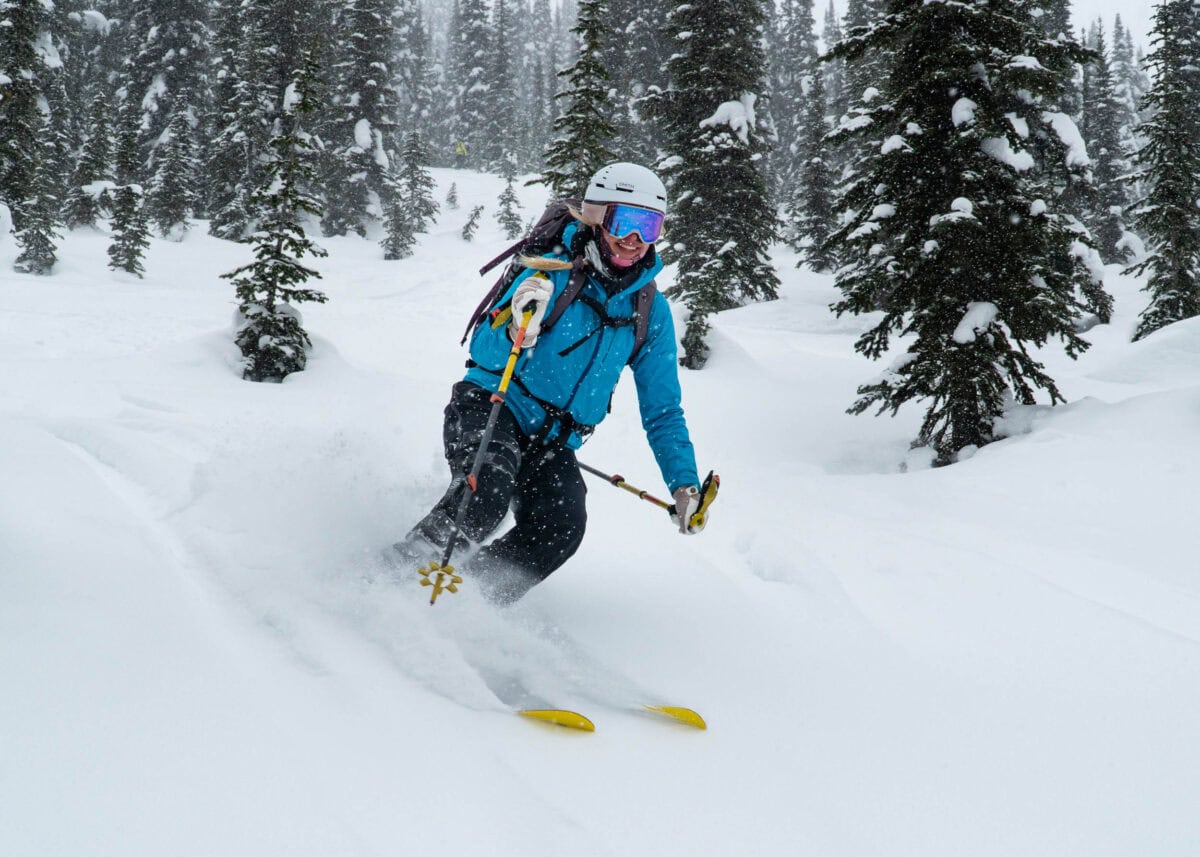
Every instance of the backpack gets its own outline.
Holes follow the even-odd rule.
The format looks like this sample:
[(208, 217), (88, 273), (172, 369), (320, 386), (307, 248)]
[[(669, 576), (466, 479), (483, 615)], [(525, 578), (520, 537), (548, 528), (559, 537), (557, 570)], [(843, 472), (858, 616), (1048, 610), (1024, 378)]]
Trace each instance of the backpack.
[[(514, 255), (541, 256), (551, 252), (564, 253), (568, 249), (562, 244), (563, 231), (575, 219), (570, 211), (579, 209), (581, 201), (577, 199), (564, 199), (551, 202), (527, 234), (482, 267), (479, 272), (481, 277)], [(565, 290), (546, 313), (540, 328), (543, 332), (551, 328), (570, 304), (579, 296), (587, 278), (586, 268), (582, 257), (582, 247), (572, 246), (572, 271)], [(464, 344), (478, 326), (487, 319), (497, 302), (524, 268), (518, 260), (514, 260), (485, 295), (473, 313), (460, 342)], [(635, 328), (635, 341), (629, 359), (631, 364), (646, 340), (650, 312), (657, 284), (652, 280), (641, 288), (636, 295), (634, 320)], [(627, 321), (610, 319), (599, 304), (589, 301), (605, 324), (618, 325)], [(587, 237), (581, 228), (576, 234), (577, 238)]]

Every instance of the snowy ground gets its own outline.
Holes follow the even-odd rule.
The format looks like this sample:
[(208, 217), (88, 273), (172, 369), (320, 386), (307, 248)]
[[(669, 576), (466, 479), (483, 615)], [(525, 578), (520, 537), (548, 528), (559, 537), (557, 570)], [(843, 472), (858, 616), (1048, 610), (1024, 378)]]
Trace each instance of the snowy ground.
[[(241, 382), (231, 338), (232, 288), (217, 276), (248, 259), (248, 250), (194, 232), (181, 244), (154, 242), (141, 281), (105, 269), (106, 235), (77, 232), (63, 243), (54, 277), (13, 275), (11, 236), (0, 247), (0, 689), (0, 855), (74, 857), (422, 855), (970, 855), (1195, 855), (1200, 838), (1200, 592), (1194, 530), (1200, 420), (1200, 320), (1128, 344), (1144, 295), (1112, 269), (1117, 321), (1087, 334), (1096, 347), (1075, 364), (1052, 350), (1045, 359), (1072, 404), (1020, 414), (1014, 436), (953, 467), (933, 470), (907, 451), (920, 411), (896, 419), (846, 416), (856, 386), (881, 370), (851, 350), (864, 320), (831, 316), (832, 282), (799, 270), (780, 252), (784, 298), (719, 316), (710, 368), (682, 376), (700, 467), (719, 471), (723, 489), (706, 533), (682, 539), (658, 510), (602, 483), (591, 482), (589, 538), (574, 560), (512, 611), (494, 613), (467, 587), (430, 608), (415, 582), (389, 582), (377, 558), (441, 493), (440, 412), (464, 359), (457, 336), (486, 284), (473, 271), (505, 244), (490, 216), (501, 185), (493, 177), (439, 170), (439, 200), (456, 180), (463, 207), (445, 212), (412, 260), (383, 263), (377, 246), (357, 239), (324, 240), (327, 304), (304, 308), (315, 347), (308, 370), (276, 386)], [(581, 460), (662, 493), (628, 380)], [(592, 735), (509, 716), (480, 673), (509, 674), (597, 721)], [(708, 718), (707, 733), (659, 722), (586, 697), (692, 705)], [(471, 245), (457, 234), (472, 205), (488, 205), (487, 222)], [(542, 202), (541, 189), (523, 189), (528, 214)]]

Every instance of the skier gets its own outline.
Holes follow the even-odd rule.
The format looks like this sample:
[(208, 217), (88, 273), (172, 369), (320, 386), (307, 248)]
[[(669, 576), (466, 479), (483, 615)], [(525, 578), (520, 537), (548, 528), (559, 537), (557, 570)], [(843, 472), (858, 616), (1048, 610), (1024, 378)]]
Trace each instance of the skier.
[[(395, 548), (401, 564), (419, 564), (440, 555), (455, 537), (455, 549), (465, 549), (490, 537), (511, 507), (516, 522), (508, 532), (476, 551), (468, 568), (489, 601), (513, 603), (567, 561), (581, 544), (586, 524), (585, 485), (574, 453), (608, 412), (611, 396), (627, 362), (633, 370), (643, 428), (672, 497), (680, 533), (695, 532), (688, 524), (700, 501), (699, 481), (693, 448), (682, 410), (674, 326), (667, 299), (654, 291), (642, 342), (637, 344), (636, 296), (663, 268), (655, 250), (667, 209), (665, 186), (651, 170), (633, 163), (614, 163), (592, 176), (579, 211), (563, 231), (558, 254), (517, 258), (522, 269), (488, 317), (473, 333), (466, 377), (455, 385), (444, 413), (443, 449), (453, 477), (443, 497)], [(454, 522), (504, 368), (525, 310), (533, 309), (519, 358), (459, 532)], [(583, 288), (548, 330), (541, 329), (548, 310), (567, 287), (573, 263), (587, 271)]]

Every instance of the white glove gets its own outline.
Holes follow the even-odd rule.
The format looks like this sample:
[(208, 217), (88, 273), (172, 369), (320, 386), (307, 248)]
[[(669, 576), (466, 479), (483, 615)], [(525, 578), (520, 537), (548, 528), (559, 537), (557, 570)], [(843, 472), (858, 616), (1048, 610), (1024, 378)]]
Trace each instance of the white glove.
[(527, 278), (516, 288), (511, 302), (512, 316), (509, 326), (509, 337), (515, 341), (525, 311), (532, 303), (534, 311), (527, 328), (522, 345), (523, 349), (532, 347), (536, 342), (540, 329), (540, 325), (552, 295), (552, 283), (540, 273)]
[(694, 485), (681, 486), (674, 491), (672, 496), (675, 503), (675, 509), (672, 516), (678, 525), (680, 534), (693, 534), (703, 528), (693, 529), (688, 525), (692, 516), (698, 509), (700, 501), (700, 492), (698, 487)]

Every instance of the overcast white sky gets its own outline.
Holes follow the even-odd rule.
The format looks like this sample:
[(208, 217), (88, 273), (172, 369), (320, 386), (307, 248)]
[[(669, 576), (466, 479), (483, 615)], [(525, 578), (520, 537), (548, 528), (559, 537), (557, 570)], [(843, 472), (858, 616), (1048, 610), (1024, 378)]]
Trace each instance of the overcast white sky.
[(1148, 35), (1151, 25), (1155, 3), (1150, 0), (1072, 0), (1071, 4), (1077, 31), (1099, 17), (1103, 20), (1106, 33), (1111, 34), (1112, 26), (1115, 15), (1119, 13), (1125, 26), (1132, 31), (1135, 46), (1139, 44), (1145, 52), (1149, 52), (1151, 48)]

